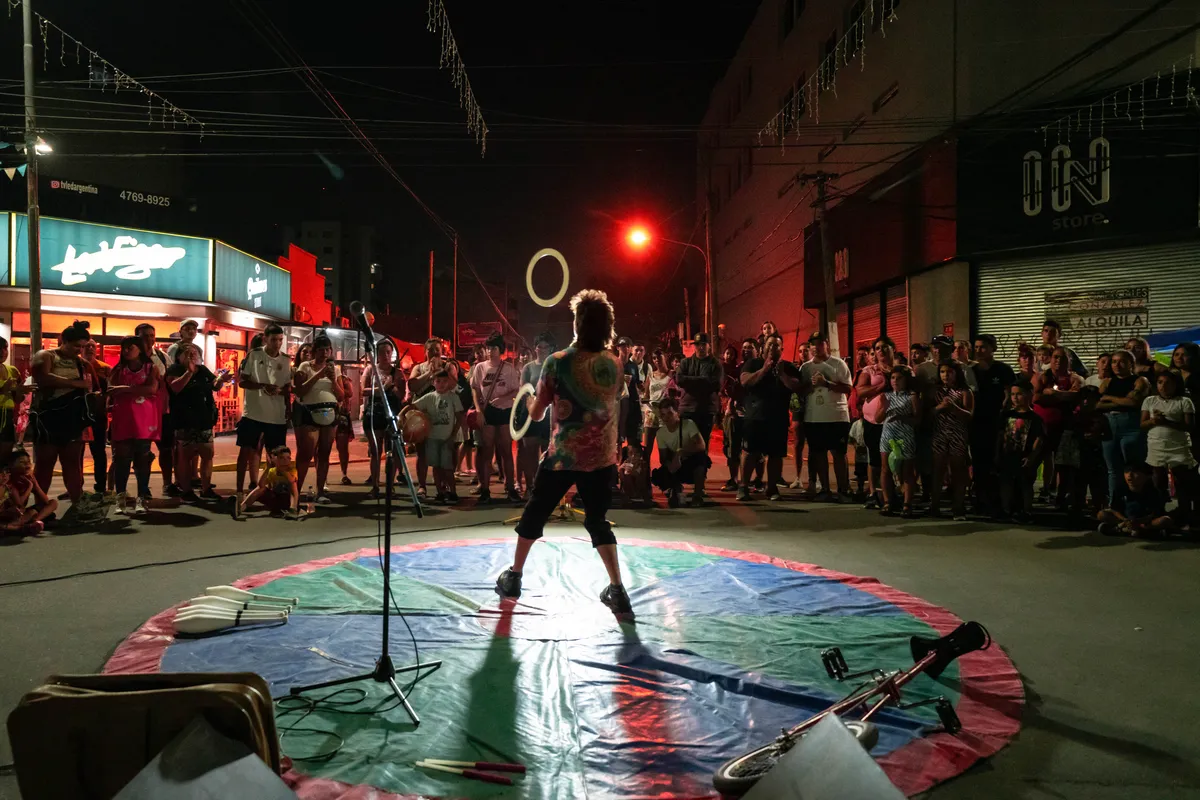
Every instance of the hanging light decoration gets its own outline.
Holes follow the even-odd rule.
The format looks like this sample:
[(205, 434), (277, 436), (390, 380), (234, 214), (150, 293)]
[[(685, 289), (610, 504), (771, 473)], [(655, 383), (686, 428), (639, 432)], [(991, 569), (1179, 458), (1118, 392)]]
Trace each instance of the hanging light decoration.
[(482, 110), (474, 95), (456, 42), (453, 36), (446, 10), (441, 0), (428, 0), (427, 13), (427, 28), (430, 32), (440, 34), (440, 47), (439, 67), (451, 70), (452, 83), (459, 92), (460, 107), (466, 112), (468, 132), (474, 134), (476, 143), (481, 145), (481, 156), (486, 156), (487, 137), (488, 129), (483, 117)]

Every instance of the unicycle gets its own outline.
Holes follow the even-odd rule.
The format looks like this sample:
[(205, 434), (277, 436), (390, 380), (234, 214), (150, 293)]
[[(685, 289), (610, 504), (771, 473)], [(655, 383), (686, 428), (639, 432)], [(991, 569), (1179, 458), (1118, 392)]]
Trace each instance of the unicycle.
[[(992, 643), (986, 628), (976, 622), (966, 622), (942, 638), (910, 637), (910, 648), (914, 663), (908, 670), (887, 672), (877, 669), (851, 673), (839, 647), (822, 651), (822, 661), (830, 677), (839, 681), (861, 678), (867, 679), (839, 702), (790, 729), (785, 729), (773, 741), (725, 762), (713, 776), (714, 787), (725, 796), (739, 797), (747, 792), (826, 715), (836, 715), (867, 751), (874, 748), (880, 733), (870, 719), (887, 706), (904, 709), (933, 704), (945, 733), (956, 734), (962, 728), (952, 703), (944, 695), (911, 703), (901, 703), (901, 688), (922, 673), (936, 679), (950, 663), (966, 653), (987, 649)], [(858, 718), (844, 718), (856, 713)]]

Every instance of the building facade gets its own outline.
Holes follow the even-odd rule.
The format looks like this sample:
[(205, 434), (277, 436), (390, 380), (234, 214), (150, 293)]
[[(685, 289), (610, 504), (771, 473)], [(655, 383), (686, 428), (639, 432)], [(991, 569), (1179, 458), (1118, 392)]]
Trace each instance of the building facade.
[[(1128, 315), (1120, 335), (1158, 331), (1195, 313), (1169, 277), (1188, 262), (1196, 270), (1197, 178), (1192, 69), (1197, 63), (1197, 3), (1170, 4), (1158, 10), (1150, 0), (982, 3), (961, 0), (776, 0), (762, 4), (724, 78), (714, 89), (698, 146), (698, 199), (710, 209), (719, 321), (731, 340), (754, 332), (768, 319), (784, 332), (786, 349), (820, 325), (826, 302), (826, 245), (842, 353), (885, 332), (903, 346), (944, 332), (963, 339), (986, 329), (1010, 344), (1037, 337), (1044, 315), (1058, 314), (1082, 342), (1082, 331)], [(1125, 276), (1135, 263), (1148, 265), (1151, 275), (1136, 281)], [(1135, 314), (1145, 296), (1162, 313)], [(821, 194), (826, 198), (824, 237), (818, 221)], [(1112, 310), (1101, 323), (1090, 313)], [(1086, 352), (1102, 347), (1094, 334)]]

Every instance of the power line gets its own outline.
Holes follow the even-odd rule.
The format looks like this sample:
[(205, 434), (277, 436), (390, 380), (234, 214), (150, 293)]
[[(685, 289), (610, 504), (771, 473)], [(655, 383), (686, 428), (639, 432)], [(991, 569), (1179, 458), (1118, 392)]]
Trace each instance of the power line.
[[(458, 233), (427, 204), (398, 173), (303, 59), (287, 42), (281, 33), (252, 0), (235, 0), (235, 6), (250, 25), (286, 65), (302, 67), (296, 74), (331, 113), (341, 121), (348, 131), (372, 157), (410, 196), (450, 241), (459, 242)], [(508, 327), (523, 343), (528, 344), (520, 333), (510, 322), (507, 315), (494, 300), (474, 266), (465, 253), (465, 247), (459, 244), (459, 257), (474, 277), (484, 295)], [(253, 19), (252, 13), (257, 13), (265, 19), (268, 30)], [(442, 22), (445, 35), (449, 35), (448, 27)]]

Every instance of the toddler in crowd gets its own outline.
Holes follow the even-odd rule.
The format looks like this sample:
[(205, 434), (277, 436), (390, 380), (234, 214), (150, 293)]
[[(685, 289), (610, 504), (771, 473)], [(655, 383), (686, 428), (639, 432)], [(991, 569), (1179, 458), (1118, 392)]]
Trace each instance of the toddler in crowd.
[[(0, 468), (0, 526), (4, 533), (15, 533), (22, 536), (39, 534), (44, 528), (44, 521), (57, 510), (57, 500), (47, 496), (34, 477), (31, 458), (25, 450), (17, 450), (12, 453), (8, 464)], [(32, 507), (28, 504), (32, 495), (34, 502)]]
[(299, 497), (297, 479), (297, 471), (293, 463), (291, 450), (286, 446), (280, 446), (269, 452), (273, 465), (263, 473), (257, 486), (239, 503), (233, 498), (233, 518), (237, 519), (257, 502), (261, 502), (274, 515), (299, 515)]

